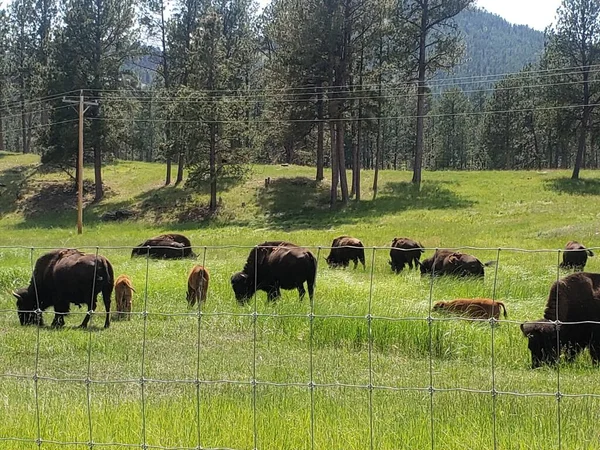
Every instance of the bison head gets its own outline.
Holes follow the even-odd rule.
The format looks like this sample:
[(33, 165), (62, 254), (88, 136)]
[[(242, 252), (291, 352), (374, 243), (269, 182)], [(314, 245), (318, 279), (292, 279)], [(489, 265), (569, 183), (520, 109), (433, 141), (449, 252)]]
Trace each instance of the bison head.
[(31, 292), (25, 287), (13, 292), (13, 296), (17, 299), (16, 304), (18, 315), (21, 325), (30, 325), (34, 324), (43, 325), (41, 313), (37, 313), (38, 307), (38, 301), (37, 303), (35, 292)]
[(435, 311), (441, 310), (445, 308), (446, 306), (446, 302), (441, 301), (434, 304), (432, 310)]
[(531, 353), (532, 361), (532, 368), (537, 368), (544, 364), (552, 365), (557, 363), (558, 357), (557, 326), (551, 322), (526, 322), (521, 325), (521, 330), (528, 339), (528, 347)]
[(433, 272), (433, 268), (434, 258), (428, 258), (422, 262), (420, 261), (416, 261), (419, 266), (420, 270), (422, 276), (429, 274)]
[(254, 281), (252, 277), (247, 274), (243, 272), (239, 272), (234, 274), (231, 278), (231, 284), (235, 294), (236, 300), (242, 305), (246, 303), (249, 299), (256, 291)]

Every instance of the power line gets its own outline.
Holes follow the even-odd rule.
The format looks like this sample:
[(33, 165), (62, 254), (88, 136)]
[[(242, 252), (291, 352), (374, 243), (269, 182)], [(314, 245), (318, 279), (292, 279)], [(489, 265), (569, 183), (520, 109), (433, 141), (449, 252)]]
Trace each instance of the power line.
[[(573, 66), (571, 67), (565, 67), (549, 69), (542, 69), (527, 71), (510, 72), (492, 75), (478, 75), (448, 78), (439, 80), (433, 79), (427, 81), (428, 87), (437, 87), (441, 86), (463, 84), (486, 83), (498, 81), (490, 78), (497, 78), (501, 79), (513, 75), (524, 75), (522, 78), (516, 77), (511, 79), (531, 78), (532, 75), (541, 74), (547, 74), (546, 77), (557, 76), (573, 75), (581, 73), (582, 66)], [(273, 88), (264, 88), (244, 89), (245, 92), (266, 92), (271, 91), (275, 92), (304, 91), (315, 92), (335, 89), (337, 93), (344, 93), (344, 89), (349, 90), (349, 88), (357, 86), (362, 87), (378, 87), (380, 84), (365, 84), (361, 85), (353, 84), (347, 84), (345, 85), (326, 85), (318, 86), (314, 85), (308, 86)], [(416, 81), (406, 81), (404, 82), (390, 82), (389, 85), (394, 86), (398, 89), (401, 87), (408, 87), (416, 85)], [(100, 89), (92, 92), (139, 92), (139, 89)], [(208, 93), (235, 93), (241, 89), (213, 89), (202, 91)], [(588, 66), (594, 74), (600, 70), (600, 64)], [(456, 83), (461, 80), (472, 80), (462, 83)], [(92, 90), (86, 89), (86, 93)]]
[[(119, 122), (146, 123), (179, 123), (183, 124), (187, 123), (192, 124), (241, 124), (250, 125), (261, 124), (302, 123), (317, 123), (322, 122), (326, 123), (332, 120), (347, 122), (363, 121), (417, 119), (418, 115), (403, 115), (399, 116), (358, 117), (348, 117), (336, 119), (324, 118), (326, 119), (287, 119), (269, 120), (261, 119), (257, 120), (253, 119), (221, 120), (179, 120), (157, 119), (132, 119), (103, 117), (105, 118), (94, 117), (89, 120), (98, 120)], [(551, 110), (560, 110), (581, 108), (583, 105), (565, 105), (559, 106), (524, 108), (475, 112), (465, 112), (449, 114), (428, 114), (423, 117), (427, 118), (477, 116), (515, 113)], [(600, 106), (600, 102), (587, 105), (591, 107)]]

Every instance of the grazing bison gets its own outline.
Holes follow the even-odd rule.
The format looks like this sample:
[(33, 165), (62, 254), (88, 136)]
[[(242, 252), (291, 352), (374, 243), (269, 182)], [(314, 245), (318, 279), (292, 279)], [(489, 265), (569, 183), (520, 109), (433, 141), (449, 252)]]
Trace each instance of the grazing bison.
[[(550, 290), (543, 318), (536, 322), (526, 322), (520, 325), (522, 332), (528, 339), (528, 347), (531, 353), (533, 369), (545, 364), (556, 364), (559, 359), (561, 352), (565, 353), (566, 361), (572, 361), (584, 348), (589, 347), (591, 358), (595, 364), (600, 363), (600, 324), (587, 322), (600, 322), (600, 274), (578, 272), (563, 278), (553, 284)], [(560, 321), (559, 325), (551, 321)]]
[(504, 313), (504, 318), (507, 318), (507, 313), (504, 303), (487, 298), (476, 298), (472, 299), (457, 299), (447, 302), (437, 302), (433, 307), (434, 312), (442, 310), (461, 314), (472, 318), (481, 319), (488, 319), (492, 317), (498, 320), (502, 309)]
[(330, 253), (326, 260), (330, 268), (342, 267), (344, 268), (348, 267), (350, 261), (354, 261), (354, 270), (360, 261), (365, 269), (365, 256), (363, 243), (358, 239), (348, 236), (341, 236), (334, 239), (332, 243)]
[(189, 307), (193, 307), (197, 301), (199, 305), (205, 303), (207, 294), (209, 282), (209, 273), (207, 269), (200, 265), (195, 265), (191, 270), (188, 277), (188, 282), (187, 299)]
[(316, 276), (317, 262), (313, 254), (305, 249), (284, 241), (273, 241), (262, 243), (251, 250), (246, 263), (242, 271), (235, 274), (231, 277), (231, 282), (236, 298), (240, 304), (247, 302), (252, 295), (258, 290), (266, 291), (270, 302), (280, 296), (280, 289), (297, 289), (301, 300), (305, 296), (304, 282), (306, 282), (310, 300), (312, 301)]
[(583, 271), (584, 268), (587, 262), (588, 256), (593, 257), (594, 253), (578, 242), (574, 241), (569, 241), (565, 247), (565, 251), (562, 256), (562, 262), (560, 265), (561, 268), (569, 269), (573, 269), (577, 271)]
[(415, 268), (418, 266), (421, 255), (424, 251), (422, 245), (418, 242), (408, 238), (401, 238), (395, 237), (392, 242), (390, 252), (390, 259), (389, 263), (393, 272), (400, 273), (408, 263), (409, 268), (413, 269), (413, 262)]
[(133, 293), (135, 290), (130, 279), (127, 275), (119, 275), (115, 281), (114, 290), (115, 290), (116, 312), (115, 316), (119, 319), (127, 317), (127, 320), (131, 320), (132, 302)]
[[(92, 254), (87, 254), (71, 249), (62, 249), (43, 254), (36, 262), (29, 287), (20, 289), (13, 293), (17, 300), (17, 311), (21, 325), (36, 324), (43, 325), (40, 312), (54, 306), (55, 317), (52, 323), (53, 327), (64, 327), (64, 317), (70, 311), (70, 302), (80, 306), (84, 304), (88, 306), (88, 311), (94, 311), (96, 307), (96, 300), (98, 293), (102, 292), (106, 312), (105, 329), (110, 325), (110, 311), (111, 295), (113, 290), (114, 276), (112, 265), (105, 257)], [(81, 324), (83, 328), (87, 327), (91, 315), (88, 313)]]
[(164, 234), (149, 239), (144, 242), (133, 249), (131, 256), (149, 256), (155, 258), (174, 259), (190, 257), (197, 257), (192, 250), (191, 241), (186, 237), (180, 234)]
[(432, 257), (425, 260), (420, 264), (421, 274), (424, 275), (429, 273), (443, 275), (452, 275), (461, 277), (472, 276), (484, 277), (484, 266), (494, 265), (494, 261), (483, 263), (474, 256), (460, 252), (454, 252), (450, 250), (444, 250), (438, 249)]

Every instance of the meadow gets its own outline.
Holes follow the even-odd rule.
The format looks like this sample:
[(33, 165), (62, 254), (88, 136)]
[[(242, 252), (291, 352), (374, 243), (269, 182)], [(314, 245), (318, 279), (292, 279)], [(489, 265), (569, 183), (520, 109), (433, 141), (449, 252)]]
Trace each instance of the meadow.
[[(583, 171), (584, 180), (572, 182), (567, 171), (491, 172), (426, 172), (420, 193), (411, 188), (409, 172), (382, 171), (379, 195), (372, 201), (372, 172), (363, 172), (363, 202), (332, 211), (327, 205), (328, 184), (313, 182), (314, 169), (292, 166), (255, 166), (245, 181), (222, 192), (219, 215), (206, 217), (207, 193), (162, 184), (163, 165), (117, 161), (103, 170), (108, 194), (102, 202), (85, 208), (83, 235), (76, 234), (74, 202), (64, 172), (41, 172), (37, 156), (0, 153), (0, 444), (0, 449), (35, 449), (70, 448), (391, 449), (597, 449), (600, 445), (597, 428), (600, 412), (600, 383), (586, 351), (574, 363), (531, 370), (527, 343), (518, 326), (522, 321), (541, 318), (551, 283), (568, 271), (558, 271), (559, 251), (568, 240), (577, 240), (594, 249), (600, 241), (600, 173)], [(136, 288), (131, 321), (115, 321), (103, 331), (103, 307), (94, 315), (88, 332), (76, 328), (86, 311), (74, 307), (63, 330), (19, 326), (11, 290), (27, 284), (35, 259), (47, 249), (68, 246), (104, 254), (118, 273), (130, 274)], [(264, 240), (285, 239), (308, 247), (320, 258), (314, 304), (287, 290), (275, 304), (266, 303), (266, 294), (260, 291), (247, 306), (238, 306), (229, 283), (230, 275), (242, 268), (250, 247)], [(483, 261), (498, 260), (482, 280), (423, 278), (416, 271), (390, 272), (388, 246), (395, 235), (418, 239), (427, 249), (478, 247), (469, 251)], [(509, 318), (494, 326), (486, 321), (470, 321), (430, 312), (433, 302), (461, 297), (492, 297), (505, 302)], [(193, 242), (198, 260), (162, 261), (130, 258), (131, 247), (161, 232), (182, 232)], [(368, 248), (366, 269), (330, 270), (323, 261), (332, 239), (344, 233), (360, 238)], [(206, 304), (201, 311), (188, 309), (185, 298), (187, 274), (194, 262), (207, 266), (212, 276)], [(137, 213), (134, 219), (117, 223), (100, 221), (102, 213), (125, 207)], [(589, 258), (586, 271), (600, 272), (600, 258)]]

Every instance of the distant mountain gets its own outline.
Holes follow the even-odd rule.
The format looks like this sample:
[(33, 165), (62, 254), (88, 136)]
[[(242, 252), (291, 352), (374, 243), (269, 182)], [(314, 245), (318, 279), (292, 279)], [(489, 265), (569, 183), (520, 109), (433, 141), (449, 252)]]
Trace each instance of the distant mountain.
[[(446, 79), (454, 85), (454, 79), (464, 77), (494, 75), (517, 72), (521, 70), (525, 65), (537, 62), (544, 50), (544, 33), (522, 25), (514, 25), (497, 15), (478, 8), (472, 8), (464, 11), (457, 16), (455, 20), (462, 34), (466, 48), (464, 60), (449, 73), (438, 74), (435, 79)], [(475, 85), (464, 80), (456, 80), (456, 84), (460, 85), (466, 90), (482, 88), (482, 84)]]

